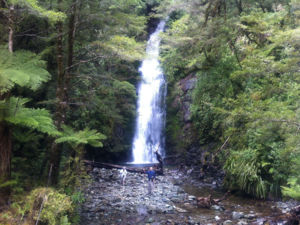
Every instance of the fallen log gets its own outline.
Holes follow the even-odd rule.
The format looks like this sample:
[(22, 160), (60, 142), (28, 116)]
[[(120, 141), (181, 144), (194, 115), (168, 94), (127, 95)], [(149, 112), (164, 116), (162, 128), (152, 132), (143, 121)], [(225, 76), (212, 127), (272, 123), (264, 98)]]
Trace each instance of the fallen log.
[(106, 163), (98, 162), (87, 160), (83, 160), (83, 162), (87, 165), (94, 167), (103, 168), (115, 168), (120, 169), (124, 168), (128, 171), (131, 172), (140, 173), (144, 173), (152, 166), (157, 167), (157, 163), (153, 163), (152, 165), (141, 167), (134, 167), (134, 165), (130, 166), (125, 166), (116, 164)]
[(227, 191), (221, 198), (217, 199), (213, 199), (211, 195), (210, 195), (207, 197), (198, 197), (197, 200), (197, 207), (200, 208), (211, 208), (212, 205), (218, 205), (218, 203), (226, 199), (230, 193), (230, 191)]

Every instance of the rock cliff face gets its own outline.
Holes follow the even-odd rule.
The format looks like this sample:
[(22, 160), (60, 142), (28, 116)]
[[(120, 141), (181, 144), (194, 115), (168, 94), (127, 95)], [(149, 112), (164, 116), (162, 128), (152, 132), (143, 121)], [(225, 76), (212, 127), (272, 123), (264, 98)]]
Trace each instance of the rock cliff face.
[(198, 138), (197, 131), (194, 125), (192, 114), (193, 92), (197, 84), (197, 77), (192, 74), (170, 86), (168, 90), (167, 107), (166, 141), (166, 146), (168, 155), (178, 155), (177, 160), (172, 160), (172, 162), (180, 163), (195, 166), (206, 169), (209, 160), (210, 162), (212, 157), (211, 151), (215, 148), (215, 144), (211, 143), (204, 145), (200, 145)]
[(192, 92), (195, 87), (197, 82), (197, 77), (191, 75), (168, 87), (167, 108), (166, 138), (167, 150), (170, 155), (175, 154), (183, 154), (192, 146), (196, 144), (197, 140), (194, 129), (192, 121), (191, 109), (192, 99)]
[(195, 76), (191, 75), (187, 77), (181, 80), (180, 80), (178, 84), (182, 92), (181, 96), (179, 96), (180, 98), (181, 105), (181, 109), (183, 113), (183, 121), (188, 125), (192, 124), (191, 123), (191, 115), (190, 106), (192, 102), (192, 92), (196, 85), (197, 79)]

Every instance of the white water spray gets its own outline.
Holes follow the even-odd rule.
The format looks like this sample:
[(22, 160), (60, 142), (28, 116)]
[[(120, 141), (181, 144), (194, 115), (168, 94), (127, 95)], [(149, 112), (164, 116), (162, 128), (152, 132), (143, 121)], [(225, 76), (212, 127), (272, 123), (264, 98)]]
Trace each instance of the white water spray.
[(133, 144), (133, 163), (139, 163), (156, 162), (156, 158), (154, 152), (157, 148), (161, 155), (164, 155), (164, 139), (162, 132), (165, 125), (165, 106), (166, 84), (162, 70), (158, 59), (159, 57), (159, 47), (161, 39), (159, 35), (163, 30), (165, 25), (165, 21), (159, 22), (159, 24), (154, 33), (150, 37), (147, 43), (146, 54), (146, 59), (144, 59), (139, 70), (142, 76), (142, 80), (139, 87), (138, 94), (138, 103), (137, 116), (136, 129)]

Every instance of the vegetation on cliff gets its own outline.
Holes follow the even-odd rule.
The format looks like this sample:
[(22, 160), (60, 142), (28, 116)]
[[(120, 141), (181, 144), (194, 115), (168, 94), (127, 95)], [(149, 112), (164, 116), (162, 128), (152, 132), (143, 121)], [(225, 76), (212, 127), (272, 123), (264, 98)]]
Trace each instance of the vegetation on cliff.
[[(223, 161), (226, 174), (225, 181), (225, 186), (231, 189), (240, 190), (252, 195), (262, 198), (281, 195), (281, 186), (286, 186), (289, 181), (290, 188), (284, 187), (284, 195), (296, 197), (295, 190), (299, 190), (299, 161), (300, 157), (299, 142), (299, 60), (299, 21), (300, 6), (298, 1), (224, 1), (220, 0), (212, 1), (170, 1), (162, 7), (164, 11), (171, 12), (169, 27), (164, 36), (164, 47), (162, 55), (162, 62), (170, 85), (171, 93), (178, 88), (178, 81), (190, 75), (197, 76), (197, 84), (193, 91), (193, 96), (190, 107), (192, 115), (192, 124), (197, 136), (193, 144), (200, 145), (212, 142), (217, 142), (221, 145), (229, 138), (226, 149), (220, 152), (219, 156)], [(178, 122), (172, 121), (167, 126), (167, 130), (170, 134), (169, 138), (170, 147), (182, 144), (175, 139), (178, 132)], [(177, 121), (182, 121), (179, 111), (169, 110), (170, 117)], [(181, 151), (188, 151), (189, 145)], [(170, 103), (168, 107), (174, 108)]]

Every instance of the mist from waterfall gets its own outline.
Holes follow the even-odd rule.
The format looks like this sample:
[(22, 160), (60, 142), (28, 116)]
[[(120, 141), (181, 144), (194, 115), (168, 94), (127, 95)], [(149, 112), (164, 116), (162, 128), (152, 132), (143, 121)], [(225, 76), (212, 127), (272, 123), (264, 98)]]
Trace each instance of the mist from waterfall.
[(132, 150), (134, 163), (139, 163), (156, 162), (156, 158), (154, 152), (157, 148), (161, 155), (164, 155), (164, 145), (165, 141), (163, 133), (165, 125), (165, 120), (166, 112), (165, 108), (166, 86), (166, 82), (159, 61), (159, 47), (161, 39), (159, 35), (163, 30), (165, 25), (165, 21), (161, 21), (158, 25), (154, 33), (151, 34), (147, 44), (146, 53), (146, 57), (143, 61), (139, 69), (142, 79), (139, 85), (138, 94), (138, 102), (136, 128), (133, 143), (133, 148)]

